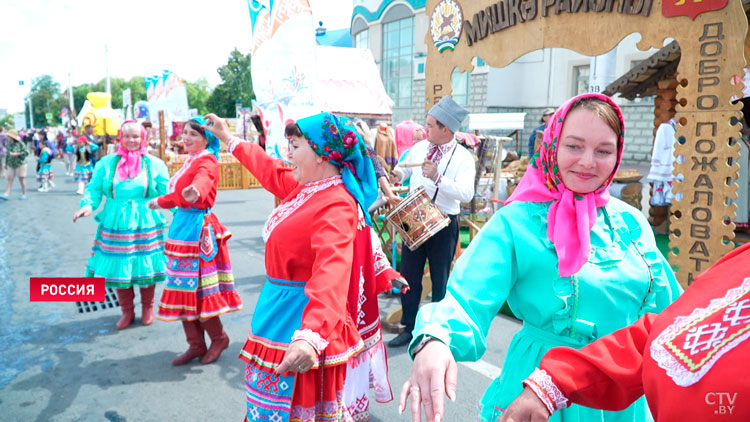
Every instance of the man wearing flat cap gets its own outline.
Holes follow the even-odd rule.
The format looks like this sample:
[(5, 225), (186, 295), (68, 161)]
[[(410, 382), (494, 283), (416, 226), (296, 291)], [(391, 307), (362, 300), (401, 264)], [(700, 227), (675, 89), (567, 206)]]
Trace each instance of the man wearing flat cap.
[[(440, 210), (450, 218), (450, 224), (430, 238), (415, 250), (410, 250), (406, 245), (402, 245), (401, 273), (409, 284), (410, 290), (401, 296), (403, 314), (401, 322), (405, 327), (404, 331), (387, 344), (391, 347), (407, 346), (411, 340), (422, 292), (422, 279), (425, 263), (429, 262), (430, 274), (432, 282), (432, 302), (441, 301), (446, 294), (446, 285), (451, 265), (458, 241), (458, 225), (457, 216), (460, 211), (460, 202), (470, 202), (474, 195), (475, 163), (471, 153), (457, 142), (454, 135), (460, 127), (468, 112), (449, 96), (441, 99), (428, 113), (426, 120), (427, 142), (421, 142), (414, 145), (402, 162), (393, 169), (394, 176), (403, 181), (411, 176), (410, 191), (422, 187)], [(401, 165), (423, 163), (420, 168)]]

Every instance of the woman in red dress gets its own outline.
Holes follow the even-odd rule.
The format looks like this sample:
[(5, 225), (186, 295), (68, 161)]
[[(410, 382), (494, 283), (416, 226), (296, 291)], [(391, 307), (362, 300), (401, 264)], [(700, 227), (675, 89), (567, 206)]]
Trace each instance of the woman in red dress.
[[(361, 308), (352, 304), (365, 280), (374, 275), (370, 237), (359, 237), (363, 233), (369, 234), (370, 215), (360, 212), (375, 200), (377, 189), (372, 162), (367, 158), (364, 143), (358, 136), (350, 120), (323, 112), (288, 125), (289, 152), (287, 158), (294, 168), (285, 167), (282, 160), (272, 159), (258, 145), (232, 138), (224, 121), (212, 115), (207, 116), (213, 132), (228, 144), (228, 148), (255, 176), (266, 190), (283, 200), (270, 216), (262, 233), (266, 243), (265, 262), (267, 278), (254, 312), (249, 335), (240, 356), (246, 363), (247, 420), (308, 421), (342, 421), (353, 419), (344, 397), (344, 383), (347, 372), (347, 363), (366, 347), (359, 333), (357, 313)], [(369, 256), (357, 252), (357, 245), (368, 245)]]
[(644, 394), (656, 422), (709, 421), (743, 422), (750, 420), (750, 381), (744, 373), (750, 353), (750, 244), (746, 244), (728, 254), (699, 276), (677, 300), (659, 314), (646, 314), (634, 324), (601, 338), (578, 350), (566, 347), (551, 348), (544, 356), (539, 367), (524, 383), (526, 387), (500, 418), (501, 422), (522, 421), (546, 421), (551, 414), (571, 403), (607, 410), (621, 410)]
[[(204, 131), (201, 118), (194, 118), (186, 124), (183, 134), (183, 140), (189, 156), (181, 168), (171, 179), (168, 186), (168, 193), (149, 202), (151, 208), (176, 209), (170, 226), (165, 249), (167, 260), (167, 281), (158, 307), (157, 318), (166, 321), (181, 321), (189, 347), (186, 352), (178, 356), (172, 361), (173, 365), (183, 365), (198, 357), (202, 357), (201, 364), (214, 362), (228, 346), (229, 340), (218, 315), (242, 309), (242, 302), (235, 289), (228, 249), (226, 242), (232, 235), (212, 211), (216, 197), (219, 175), (218, 158), (219, 140), (209, 132)], [(211, 340), (211, 346), (207, 349), (204, 337), (204, 330)]]

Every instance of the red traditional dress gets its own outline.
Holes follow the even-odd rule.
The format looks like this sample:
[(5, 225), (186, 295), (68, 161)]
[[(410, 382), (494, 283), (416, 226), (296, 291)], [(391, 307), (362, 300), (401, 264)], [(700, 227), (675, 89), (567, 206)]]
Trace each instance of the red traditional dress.
[[(283, 201), (271, 214), (264, 228), (263, 237), (266, 243), (265, 260), (267, 280), (259, 297), (251, 324), (251, 330), (239, 358), (246, 360), (247, 420), (302, 421), (345, 421), (352, 420), (343, 399), (346, 363), (365, 347), (347, 307), (355, 239), (358, 231), (358, 204), (345, 188), (341, 177), (337, 176), (305, 184), (298, 184), (289, 168), (284, 167), (281, 160), (271, 159), (257, 144), (241, 143), (229, 147), (240, 162), (254, 174), (264, 188)], [(318, 351), (318, 360), (310, 371), (300, 373), (274, 374), (291, 342), (297, 339), (308, 341)]]
[(380, 241), (372, 227), (366, 224), (363, 213), (360, 208), (357, 233), (355, 240), (353, 262), (348, 298), (348, 309), (352, 318), (356, 322), (359, 333), (365, 346), (363, 351), (348, 361), (344, 390), (344, 402), (355, 422), (369, 421), (370, 389), (374, 389), (376, 402), (385, 403), (393, 400), (392, 390), (388, 377), (387, 352), (383, 343), (377, 295), (392, 288), (391, 282), (398, 279), (405, 283), (404, 277), (392, 268), (382, 248)]
[[(232, 235), (211, 210), (215, 203), (219, 174), (218, 161), (211, 152), (205, 150), (200, 153), (189, 156), (182, 167), (170, 180), (167, 194), (158, 198), (159, 206), (166, 209), (176, 208), (169, 231), (165, 249), (167, 260), (167, 280), (158, 309), (157, 318), (167, 321), (183, 320), (188, 321), (204, 320), (226, 313), (242, 309), (242, 302), (234, 287), (230, 258), (226, 242)], [(195, 186), (199, 192), (199, 199), (193, 203), (187, 202), (182, 196), (182, 190), (190, 185)]]
[(646, 314), (634, 324), (599, 339), (579, 350), (563, 347), (553, 348), (543, 357), (539, 368), (525, 382), (547, 406), (550, 412), (567, 406), (569, 401), (586, 406), (608, 410), (622, 410), (644, 393), (656, 422), (709, 421), (750, 421), (750, 378), (746, 374), (750, 349), (750, 268), (750, 243), (727, 255), (699, 277), (678, 299), (660, 314)]

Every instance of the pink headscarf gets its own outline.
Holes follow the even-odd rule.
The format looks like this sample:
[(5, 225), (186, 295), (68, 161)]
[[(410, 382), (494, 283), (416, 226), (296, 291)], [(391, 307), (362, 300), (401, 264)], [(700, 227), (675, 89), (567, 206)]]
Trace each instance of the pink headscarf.
[(141, 157), (147, 153), (147, 133), (145, 129), (142, 125), (138, 125), (140, 129), (141, 146), (139, 150), (133, 151), (128, 151), (124, 144), (123, 133), (123, 127), (130, 123), (138, 123), (133, 120), (126, 120), (122, 125), (119, 132), (120, 144), (116, 153), (122, 157), (118, 163), (116, 169), (116, 176), (122, 181), (129, 179), (134, 179), (140, 171), (141, 167)]
[(404, 152), (412, 147), (414, 143), (413, 137), (415, 129), (424, 131), (423, 126), (411, 120), (407, 120), (395, 126), (394, 131), (398, 157), (400, 157)]
[[(506, 202), (518, 201), (531, 202), (552, 202), (548, 212), (547, 237), (554, 245), (559, 260), (558, 269), (560, 276), (566, 277), (577, 273), (588, 260), (591, 248), (590, 243), (590, 233), (597, 219), (597, 209), (607, 204), (610, 198), (608, 189), (620, 165), (624, 142), (624, 119), (620, 108), (609, 97), (595, 93), (587, 93), (572, 98), (558, 109), (549, 121), (545, 129), (539, 154), (535, 154), (518, 186)], [(618, 135), (617, 156), (617, 163), (612, 173), (599, 188), (590, 193), (580, 194), (569, 190), (562, 182), (557, 163), (557, 155), (558, 143), (566, 116), (572, 104), (581, 98), (597, 98), (610, 104), (616, 112), (620, 122), (621, 130)]]

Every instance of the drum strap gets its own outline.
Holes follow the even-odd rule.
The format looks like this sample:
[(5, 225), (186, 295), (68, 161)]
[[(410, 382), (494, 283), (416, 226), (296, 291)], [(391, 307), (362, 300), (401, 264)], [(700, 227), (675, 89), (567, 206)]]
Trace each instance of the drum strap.
[[(445, 168), (444, 169), (442, 176), (446, 176), (445, 175), (455, 153), (455, 151), (458, 147), (458, 143), (455, 144), (453, 149)], [(435, 203), (439, 190), (439, 186), (436, 186), (436, 190), (432, 198), (432, 202)]]

